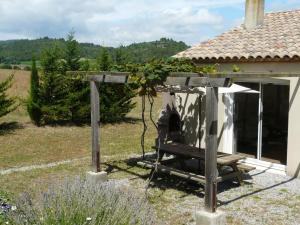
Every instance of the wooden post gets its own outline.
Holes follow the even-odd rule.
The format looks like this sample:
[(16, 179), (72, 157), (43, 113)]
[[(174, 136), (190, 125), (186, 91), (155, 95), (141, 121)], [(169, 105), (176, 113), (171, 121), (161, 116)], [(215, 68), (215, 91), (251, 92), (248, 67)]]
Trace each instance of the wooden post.
[(217, 151), (218, 145), (217, 145), (218, 113), (218, 88), (206, 87), (206, 139), (205, 162), (205, 177), (206, 181), (205, 188), (205, 211), (213, 213), (216, 211), (217, 201), (216, 194), (217, 196)]
[(100, 114), (99, 90), (99, 88), (96, 82), (91, 80), (90, 84), (91, 94), (91, 118), (92, 138), (92, 171), (97, 173), (101, 171), (100, 164), (100, 153), (99, 134)]

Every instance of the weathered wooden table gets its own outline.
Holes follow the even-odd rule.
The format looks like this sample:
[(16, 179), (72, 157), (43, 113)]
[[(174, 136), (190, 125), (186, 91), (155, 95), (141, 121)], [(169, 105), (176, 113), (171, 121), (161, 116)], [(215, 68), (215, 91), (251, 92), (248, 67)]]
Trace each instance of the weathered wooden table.
[[(154, 147), (159, 153), (158, 163), (154, 162), (146, 161), (138, 162), (138, 165), (152, 169), (153, 171), (156, 170), (184, 178), (196, 181), (202, 184), (205, 184), (205, 177), (198, 174), (192, 173), (166, 166), (162, 160), (164, 155), (168, 154), (176, 156), (180, 160), (193, 159), (197, 159), (201, 161), (205, 161), (205, 149), (202, 149), (184, 144), (178, 143), (174, 143), (163, 144)], [(233, 179), (237, 178), (240, 184), (243, 182), (242, 177), (242, 173), (247, 172), (255, 168), (238, 163), (240, 160), (245, 158), (245, 156), (238, 154), (234, 154), (234, 155), (218, 152), (217, 157), (217, 165), (219, 173), (218, 175), (217, 182), (221, 182), (226, 180)], [(232, 168), (232, 171), (224, 174), (220, 173), (221, 169), (225, 166)]]

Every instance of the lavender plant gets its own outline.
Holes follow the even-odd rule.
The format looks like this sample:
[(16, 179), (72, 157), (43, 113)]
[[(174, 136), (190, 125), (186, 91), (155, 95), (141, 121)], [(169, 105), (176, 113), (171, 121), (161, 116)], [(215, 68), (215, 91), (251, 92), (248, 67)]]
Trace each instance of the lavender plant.
[(14, 208), (14, 206), (13, 206), (9, 203), (10, 201), (10, 200), (7, 194), (1, 191), (0, 192), (0, 224), (3, 224), (7, 222), (8, 220), (7, 216), (8, 212), (12, 210), (12, 208)]
[(82, 180), (78, 178), (74, 181), (67, 181), (60, 184), (53, 185), (49, 190), (41, 194), (39, 197), (35, 198), (28, 194), (24, 194), (17, 202), (17, 210), (8, 214), (12, 224), (18, 224), (25, 225), (30, 224), (47, 225), (51, 225), (55, 224), (60, 225), (135, 225), (148, 225), (155, 224), (155, 216), (152, 209), (144, 197), (140, 197), (133, 193), (112, 182), (108, 182), (104, 184), (98, 184)]

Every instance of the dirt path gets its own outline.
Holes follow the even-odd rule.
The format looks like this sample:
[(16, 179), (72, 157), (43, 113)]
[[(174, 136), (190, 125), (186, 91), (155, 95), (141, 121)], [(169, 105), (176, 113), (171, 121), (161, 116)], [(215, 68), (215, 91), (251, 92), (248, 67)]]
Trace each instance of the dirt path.
[(17, 172), (22, 172), (29, 171), (37, 169), (51, 168), (57, 166), (72, 163), (78, 161), (84, 160), (89, 158), (91, 157), (82, 157), (84, 158), (80, 158), (69, 160), (67, 160), (56, 162), (45, 164), (34, 165), (21, 167), (17, 167), (8, 169), (0, 170), (0, 175), (6, 175)]

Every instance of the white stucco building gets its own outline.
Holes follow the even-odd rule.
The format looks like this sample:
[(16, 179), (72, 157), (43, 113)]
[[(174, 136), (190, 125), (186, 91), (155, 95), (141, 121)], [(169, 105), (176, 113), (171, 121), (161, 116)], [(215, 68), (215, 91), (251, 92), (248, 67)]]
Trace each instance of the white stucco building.
[[(233, 88), (220, 94), (219, 99), (219, 151), (245, 154), (247, 158), (246, 162), (252, 165), (298, 177), (300, 177), (300, 78), (269, 78), (256, 79), (238, 79), (234, 83), (250, 89), (243, 91)], [(200, 66), (216, 64), (219, 72), (232, 72), (233, 67), (237, 67), (243, 72), (289, 72), (300, 73), (300, 10), (272, 13), (264, 13), (264, 0), (247, 0), (245, 22), (241, 25), (212, 39), (190, 48), (176, 55), (179, 58), (190, 58)], [(184, 139), (187, 144), (196, 146), (205, 144), (204, 138), (199, 142), (198, 136), (204, 137), (205, 124), (204, 111), (203, 96), (192, 94), (177, 94), (173, 97), (165, 93), (164, 98), (165, 105), (172, 100), (183, 122), (183, 131)]]

